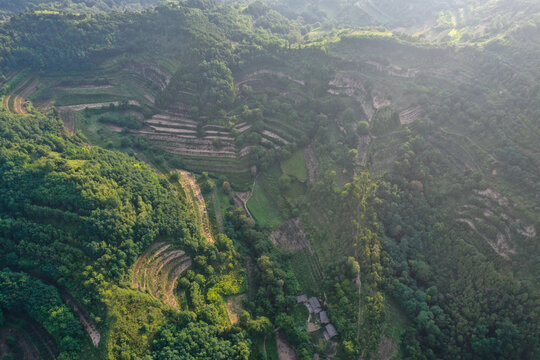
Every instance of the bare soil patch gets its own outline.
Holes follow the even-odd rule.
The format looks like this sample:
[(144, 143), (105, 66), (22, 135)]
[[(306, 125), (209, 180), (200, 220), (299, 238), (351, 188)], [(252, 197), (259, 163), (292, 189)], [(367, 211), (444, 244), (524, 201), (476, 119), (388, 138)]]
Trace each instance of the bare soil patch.
[(309, 240), (307, 239), (300, 222), (300, 218), (295, 218), (297, 219), (292, 219), (285, 222), (271, 233), (270, 238), (275, 245), (281, 249), (285, 249), (293, 251), (297, 251), (305, 248), (310, 246)]
[(389, 106), (391, 105), (391, 101), (387, 98), (385, 94), (380, 91), (376, 90), (372, 90), (372, 98), (373, 106), (375, 109), (379, 109), (383, 107)]
[(81, 323), (84, 330), (90, 338), (94, 347), (98, 348), (101, 338), (101, 336), (97, 328), (93, 322), (90, 318), (84, 311), (78, 301), (65, 291), (61, 291), (61, 296), (65, 303), (69, 306)]
[(231, 296), (227, 299), (226, 306), (228, 315), (230, 320), (233, 325), (238, 323), (238, 316), (240, 312), (243, 308), (242, 307), (242, 303), (245, 298), (247, 298), (247, 294), (243, 294), (239, 295)]
[(295, 349), (280, 335), (282, 334), (277, 333), (276, 336), (276, 345), (277, 349), (278, 357), (279, 360), (295, 360), (298, 358)]
[(308, 178), (310, 183), (315, 184), (319, 179), (319, 163), (315, 152), (311, 144), (304, 150), (304, 154), (307, 170), (308, 168)]
[(381, 338), (379, 346), (377, 351), (373, 357), (372, 359), (375, 360), (388, 360), (392, 359), (395, 354), (396, 354), (398, 349), (397, 345), (393, 341), (383, 334)]

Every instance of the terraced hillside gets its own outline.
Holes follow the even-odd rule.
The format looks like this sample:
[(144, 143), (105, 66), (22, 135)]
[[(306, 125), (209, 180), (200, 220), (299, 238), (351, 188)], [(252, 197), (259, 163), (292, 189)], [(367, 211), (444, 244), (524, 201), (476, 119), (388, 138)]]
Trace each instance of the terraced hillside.
[(17, 73), (14, 73), (8, 76), (7, 81), (3, 84), (6, 94), (2, 96), (2, 106), (6, 109), (13, 113), (20, 114), (28, 114), (27, 107), (27, 100), (38, 88), (40, 84), (38, 78), (35, 74), (29, 74), (26, 72), (21, 72)]
[(185, 171), (180, 171), (181, 177), (180, 182), (186, 196), (188, 204), (198, 221), (199, 228), (204, 239), (213, 244), (215, 243), (214, 237), (212, 233), (210, 222), (208, 215), (208, 211), (205, 200), (193, 174)]
[(181, 275), (191, 266), (192, 262), (191, 258), (185, 254), (185, 252), (163, 242), (159, 242), (152, 245), (140, 259), (136, 262), (133, 274), (133, 284), (134, 288), (147, 292), (161, 300), (166, 304), (177, 309), (178, 304), (174, 293), (176, 282)]

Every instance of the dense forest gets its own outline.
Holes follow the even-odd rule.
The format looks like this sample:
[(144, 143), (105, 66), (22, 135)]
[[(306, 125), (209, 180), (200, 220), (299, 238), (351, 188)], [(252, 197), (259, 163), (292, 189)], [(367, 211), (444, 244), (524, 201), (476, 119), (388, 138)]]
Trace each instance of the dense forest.
[(540, 72), (540, 9), (535, 1), (359, 1), (89, 1), (0, 1), (0, 303), (0, 356), (4, 359), (430, 359), (538, 359), (540, 355), (540, 236)]

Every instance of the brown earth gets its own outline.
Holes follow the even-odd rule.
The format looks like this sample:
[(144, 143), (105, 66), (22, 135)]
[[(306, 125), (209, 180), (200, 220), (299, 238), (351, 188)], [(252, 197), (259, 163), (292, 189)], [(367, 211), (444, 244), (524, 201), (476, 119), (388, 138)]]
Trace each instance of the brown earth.
[(304, 156), (306, 164), (308, 171), (308, 177), (311, 184), (318, 182), (319, 176), (319, 163), (315, 152), (311, 144), (304, 150)]
[(101, 338), (101, 336), (95, 325), (88, 315), (84, 311), (78, 301), (65, 291), (61, 291), (60, 293), (63, 300), (70, 308), (81, 323), (84, 330), (90, 338), (94, 347), (98, 348)]
[(392, 359), (397, 352), (398, 348), (396, 344), (390, 339), (383, 334), (381, 338), (379, 346), (377, 352), (373, 355), (372, 359), (375, 360), (388, 360)]
[(292, 219), (285, 222), (271, 233), (270, 238), (273, 243), (279, 248), (293, 251), (297, 251), (305, 248), (310, 246), (309, 240), (307, 239), (302, 227), (299, 217), (295, 219)]
[(242, 303), (245, 298), (247, 298), (247, 294), (242, 294), (240, 295), (231, 296), (227, 299), (226, 303), (226, 307), (228, 315), (230, 320), (233, 325), (238, 323), (238, 315), (242, 309)]
[(277, 349), (278, 357), (279, 360), (295, 360), (298, 358), (295, 349), (278, 333), (276, 333), (276, 345)]

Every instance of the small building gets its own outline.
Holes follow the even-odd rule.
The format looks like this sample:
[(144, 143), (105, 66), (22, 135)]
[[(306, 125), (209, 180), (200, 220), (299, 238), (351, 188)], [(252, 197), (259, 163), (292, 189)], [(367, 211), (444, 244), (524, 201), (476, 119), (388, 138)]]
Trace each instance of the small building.
[(335, 328), (332, 324), (328, 323), (325, 327), (324, 333), (323, 334), (325, 338), (327, 341), (338, 334)]
[(319, 300), (315, 297), (313, 297), (308, 300), (312, 310), (310, 311), (316, 314), (320, 313), (322, 309)]
[(329, 319), (326, 311), (322, 311), (319, 313), (320, 321), (323, 324), (325, 324), (329, 323)]
[(297, 303), (304, 303), (308, 302), (308, 299), (306, 294), (304, 294), (297, 297)]

